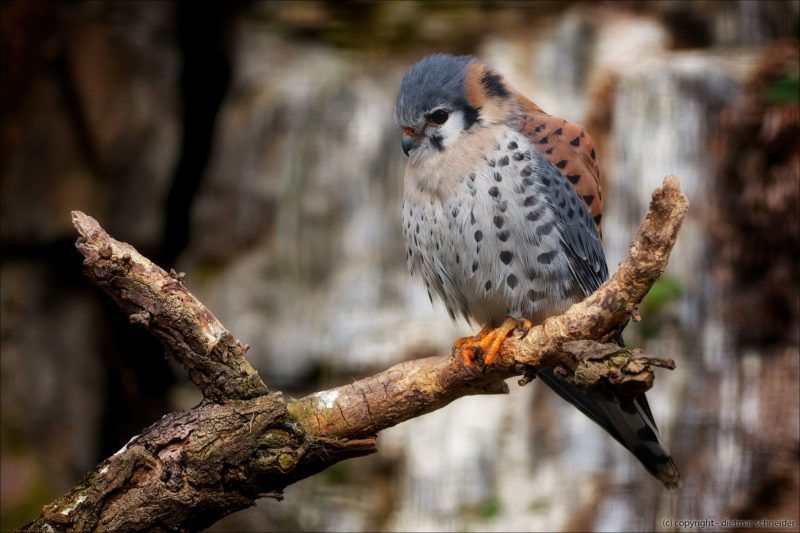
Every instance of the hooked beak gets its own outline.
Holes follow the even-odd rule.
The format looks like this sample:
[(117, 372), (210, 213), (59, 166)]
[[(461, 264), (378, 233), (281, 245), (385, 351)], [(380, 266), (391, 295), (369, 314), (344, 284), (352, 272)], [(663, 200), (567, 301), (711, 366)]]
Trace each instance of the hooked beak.
[(404, 128), (402, 138), (402, 148), (405, 155), (408, 156), (410, 151), (413, 149), (417, 141), (418, 137), (412, 128)]

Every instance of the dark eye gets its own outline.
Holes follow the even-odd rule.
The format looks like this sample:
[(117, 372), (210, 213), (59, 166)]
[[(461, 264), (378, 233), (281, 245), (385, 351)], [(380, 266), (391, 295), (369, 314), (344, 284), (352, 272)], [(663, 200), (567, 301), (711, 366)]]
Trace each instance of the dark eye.
[(441, 109), (433, 112), (429, 117), (430, 121), (435, 124), (440, 125), (446, 122), (449, 117), (449, 112)]

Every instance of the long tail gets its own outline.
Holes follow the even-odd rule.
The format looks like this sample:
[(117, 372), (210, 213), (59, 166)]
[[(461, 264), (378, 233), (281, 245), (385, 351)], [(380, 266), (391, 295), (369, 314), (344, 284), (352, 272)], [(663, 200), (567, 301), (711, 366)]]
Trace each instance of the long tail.
[(557, 377), (552, 368), (542, 370), (536, 374), (540, 379), (564, 399), (575, 406), (587, 416), (599, 425), (624, 446), (633, 453), (646, 469), (669, 489), (676, 490), (683, 485), (677, 468), (661, 438), (644, 393), (635, 398), (626, 398), (611, 391), (594, 389), (582, 390)]

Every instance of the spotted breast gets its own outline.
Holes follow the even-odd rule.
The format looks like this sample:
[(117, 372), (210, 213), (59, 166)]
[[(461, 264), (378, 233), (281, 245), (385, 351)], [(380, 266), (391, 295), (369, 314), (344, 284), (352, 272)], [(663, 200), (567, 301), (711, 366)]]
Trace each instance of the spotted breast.
[[(508, 315), (528, 318), (536, 323), (563, 310), (590, 291), (588, 285), (599, 285), (608, 273), (591, 216), (573, 187), (526, 137), (512, 128), (499, 125), (477, 138), (464, 139), (483, 155), (461, 176), (448, 175), (446, 180), (420, 179), (416, 171), (407, 176), (403, 217), (409, 270), (422, 278), (430, 294), (441, 299), (452, 316), (459, 314), (480, 324), (499, 324)], [(580, 260), (570, 264), (570, 255)], [(574, 268), (581, 269), (580, 276), (575, 275)]]

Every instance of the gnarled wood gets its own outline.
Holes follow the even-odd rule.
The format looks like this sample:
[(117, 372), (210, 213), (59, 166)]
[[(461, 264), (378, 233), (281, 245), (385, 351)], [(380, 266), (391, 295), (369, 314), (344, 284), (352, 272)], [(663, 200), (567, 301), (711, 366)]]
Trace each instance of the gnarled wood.
[(583, 387), (606, 385), (625, 393), (640, 393), (652, 386), (652, 366), (675, 367), (671, 361), (654, 360), (605, 341), (616, 338), (665, 266), (689, 203), (672, 176), (653, 194), (650, 210), (632, 245), (629, 256), (612, 278), (583, 302), (533, 328), (523, 338), (519, 334), (506, 340), (497, 360), (484, 376), (470, 376), (459, 359), (446, 355), (403, 362), (383, 372), (347, 385), (285, 403), (280, 393), (270, 393), (245, 358), (246, 350), (183, 285), (178, 277), (161, 270), (127, 244), (113, 240), (90, 216), (74, 212), (73, 222), (81, 236), (76, 245), (85, 257), (86, 274), (115, 300), (134, 322), (153, 331), (203, 392), (205, 400), (192, 410), (170, 413), (132, 439), (125, 447), (102, 463), (68, 493), (44, 507), (41, 516), (21, 529), (27, 531), (110, 530), (198, 530), (262, 497), (281, 497), (282, 489), (341, 460), (375, 452), (377, 431), (439, 408), (465, 395), (507, 392), (505, 378), (523, 374), (526, 381), (541, 366), (561, 365), (564, 377)]
[(131, 323), (145, 327), (160, 339), (169, 354), (185, 367), (189, 377), (202, 392), (206, 399), (218, 402), (234, 399), (254, 398), (268, 393), (267, 387), (245, 358), (247, 348), (234, 338), (211, 312), (184, 287), (181, 276), (168, 273), (137, 252), (131, 245), (115, 240), (106, 233), (95, 219), (77, 210), (72, 215), (73, 224), (80, 235), (75, 246), (84, 257), (85, 274), (112, 298), (129, 317)]

